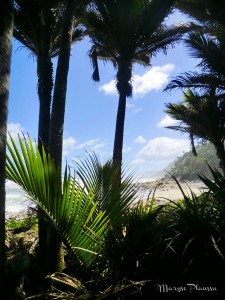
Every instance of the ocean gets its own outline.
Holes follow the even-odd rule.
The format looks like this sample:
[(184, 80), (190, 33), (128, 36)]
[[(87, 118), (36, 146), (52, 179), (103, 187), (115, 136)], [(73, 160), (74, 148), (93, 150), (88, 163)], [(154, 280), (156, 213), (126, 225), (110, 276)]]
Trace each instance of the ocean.
[(15, 213), (13, 214), (18, 213), (22, 211), (27, 210), (28, 207), (32, 205), (32, 203), (29, 199), (25, 194), (21, 188), (16, 184), (8, 180), (6, 182), (6, 212)]
[[(11, 181), (7, 180), (6, 183), (6, 212), (13, 213), (13, 215), (22, 211), (26, 211), (29, 206), (34, 206), (34, 204), (30, 201), (28, 197), (22, 189), (21, 187)], [(138, 198), (142, 199), (146, 199), (146, 197), (149, 192), (149, 191), (142, 188), (140, 188), (139, 194)], [(143, 182), (150, 181), (154, 180), (156, 178), (148, 178), (148, 180), (144, 179)], [(139, 180), (141, 184), (142, 180)]]

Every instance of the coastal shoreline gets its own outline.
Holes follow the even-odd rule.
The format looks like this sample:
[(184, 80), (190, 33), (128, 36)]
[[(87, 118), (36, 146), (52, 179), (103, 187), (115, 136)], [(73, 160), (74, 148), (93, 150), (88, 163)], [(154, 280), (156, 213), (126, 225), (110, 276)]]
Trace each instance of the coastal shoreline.
[[(157, 180), (138, 183), (138, 200), (146, 200), (154, 195), (156, 203), (163, 204), (171, 200), (173, 201), (182, 198), (182, 194), (177, 184), (174, 180), (170, 179), (159, 179)], [(190, 195), (190, 190), (198, 195), (206, 190), (206, 188), (203, 183), (204, 182), (198, 181), (179, 181), (179, 185), (180, 184), (185, 194)], [(25, 218), (29, 216), (30, 210), (29, 205), (25, 206), (23, 201), (23, 203), (18, 203), (17, 211), (6, 211), (6, 219), (8, 220), (11, 218), (21, 219)]]
[[(150, 198), (154, 195), (156, 202), (157, 203), (161, 204), (169, 201), (170, 200), (177, 200), (181, 198), (182, 198), (182, 193), (179, 187), (175, 181), (176, 180), (170, 179), (161, 179), (153, 181), (145, 182), (144, 182), (139, 185), (140, 189), (140, 193), (145, 201), (148, 197)], [(192, 190), (193, 194), (199, 195), (205, 191), (206, 191), (206, 187), (203, 182), (199, 180), (200, 181), (179, 181), (179, 183), (183, 191), (186, 195), (190, 195)]]

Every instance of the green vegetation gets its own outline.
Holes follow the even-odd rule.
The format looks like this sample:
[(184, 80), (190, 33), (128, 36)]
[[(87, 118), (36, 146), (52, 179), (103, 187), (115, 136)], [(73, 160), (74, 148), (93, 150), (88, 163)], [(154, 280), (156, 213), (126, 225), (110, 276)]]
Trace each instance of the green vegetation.
[[(219, 168), (219, 159), (217, 158), (215, 148), (211, 143), (207, 145), (197, 145), (196, 148), (197, 156), (193, 155), (192, 151), (186, 152), (180, 157), (175, 160), (173, 167), (167, 171), (178, 179), (183, 180), (199, 180), (198, 174), (207, 176), (207, 177), (211, 178), (211, 173), (207, 165), (209, 165), (214, 168), (214, 167)], [(169, 173), (166, 177), (170, 177)]]
[[(97, 255), (91, 264), (80, 264), (78, 260), (74, 258), (68, 248), (64, 253), (66, 258), (67, 267), (63, 273), (55, 273), (48, 276), (44, 284), (37, 281), (37, 277), (36, 252), (31, 249), (30, 240), (20, 235), (15, 245), (16, 237), (10, 239), (10, 244), (14, 244), (14, 252), (21, 251), (22, 241), (24, 254), (20, 259), (19, 270), (23, 270), (18, 274), (28, 276), (29, 284), (24, 289), (28, 296), (32, 295), (36, 299), (42, 295), (46, 299), (76, 299), (75, 295), (81, 299), (88, 297), (92, 299), (146, 299), (149, 295), (158, 299), (157, 284), (167, 282), (175, 285), (179, 283), (185, 286), (187, 281), (196, 282), (201, 285), (209, 283), (221, 290), (215, 293), (217, 299), (219, 299), (225, 273), (225, 238), (223, 193), (217, 193), (224, 184), (224, 177), (217, 171), (211, 170), (214, 181), (204, 179), (210, 191), (197, 196), (192, 192), (190, 197), (183, 193), (183, 198), (176, 202), (170, 202), (166, 205), (155, 205), (154, 197), (145, 202), (140, 202), (131, 208), (125, 210), (121, 220), (116, 227), (108, 227), (107, 233), (102, 234), (101, 255)], [(10, 272), (13, 270), (16, 258), (11, 258), (9, 262)], [(27, 260), (25, 253), (29, 253), (31, 260)], [(34, 283), (37, 287), (35, 297), (33, 287)], [(61, 230), (61, 226), (54, 221), (55, 225)], [(85, 237), (85, 232), (81, 232), (81, 236)], [(30, 231), (26, 234), (30, 236)]]
[(36, 227), (37, 221), (37, 217), (33, 216), (29, 216), (21, 219), (17, 219), (16, 217), (13, 217), (7, 220), (6, 223), (6, 229), (23, 229), (21, 230), (35, 229)]

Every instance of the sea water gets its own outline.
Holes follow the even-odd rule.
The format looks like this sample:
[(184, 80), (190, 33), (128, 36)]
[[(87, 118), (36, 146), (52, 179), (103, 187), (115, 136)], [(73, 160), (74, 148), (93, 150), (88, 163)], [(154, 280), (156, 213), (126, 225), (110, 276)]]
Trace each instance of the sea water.
[[(6, 212), (13, 213), (13, 215), (22, 211), (24, 211), (28, 209), (28, 207), (33, 206), (31, 207), (36, 206), (29, 199), (28, 195), (24, 192), (20, 186), (15, 183), (11, 181), (7, 180), (6, 183)], [(144, 200), (148, 199), (149, 193), (151, 191), (141, 188), (141, 186), (138, 192), (138, 196), (136, 200), (136, 202), (141, 199)], [(148, 182), (153, 180), (153, 178), (148, 178), (148, 180), (144, 179), (143, 182), (149, 181)], [(139, 180), (140, 184), (143, 181)]]
[(15, 213), (13, 214), (18, 213), (22, 211), (27, 210), (28, 207), (33, 205), (31, 201), (30, 201), (28, 197), (22, 189), (21, 187), (11, 181), (7, 180), (6, 183), (6, 212)]

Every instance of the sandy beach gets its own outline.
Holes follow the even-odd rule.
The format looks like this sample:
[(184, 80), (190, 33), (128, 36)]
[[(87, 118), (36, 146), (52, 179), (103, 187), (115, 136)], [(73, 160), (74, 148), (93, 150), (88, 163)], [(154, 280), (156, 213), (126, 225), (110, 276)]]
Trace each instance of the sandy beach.
[[(149, 195), (151, 196), (154, 192), (155, 194), (156, 201), (161, 203), (165, 202), (169, 200), (177, 200), (182, 197), (182, 193), (177, 184), (174, 180), (170, 179), (166, 180), (167, 179), (161, 179), (159, 180), (147, 182), (140, 184), (140, 194), (145, 200)], [(186, 195), (190, 194), (190, 189), (197, 195), (201, 194), (202, 192), (206, 190), (206, 188), (202, 181), (189, 181), (185, 182), (179, 181), (180, 184), (183, 190)]]

